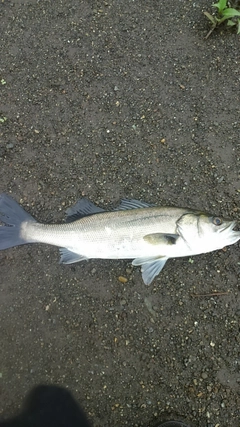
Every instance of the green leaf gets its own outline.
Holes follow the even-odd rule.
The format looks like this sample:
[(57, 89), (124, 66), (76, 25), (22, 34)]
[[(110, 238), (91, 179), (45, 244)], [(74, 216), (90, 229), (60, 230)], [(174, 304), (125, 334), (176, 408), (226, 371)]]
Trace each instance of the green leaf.
[(227, 25), (230, 26), (235, 26), (236, 24), (237, 23), (229, 19), (227, 22)]
[(227, 6), (227, 0), (219, 0), (219, 2), (215, 4), (212, 5), (217, 8), (218, 8), (219, 15), (220, 13), (221, 15), (223, 11)]
[(240, 16), (240, 11), (237, 10), (233, 8), (228, 8), (224, 10), (222, 14), (225, 18), (231, 18), (236, 16)]
[(238, 21), (238, 27), (237, 34), (240, 34), (240, 18)]

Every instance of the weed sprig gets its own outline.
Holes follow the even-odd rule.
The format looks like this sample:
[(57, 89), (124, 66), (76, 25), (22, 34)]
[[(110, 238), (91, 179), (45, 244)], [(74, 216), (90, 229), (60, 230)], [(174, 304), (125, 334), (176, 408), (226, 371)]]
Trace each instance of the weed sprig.
[(219, 0), (219, 2), (212, 5), (212, 6), (217, 8), (217, 14), (212, 15), (209, 13), (205, 11), (204, 13), (207, 18), (211, 21), (212, 25), (212, 27), (205, 38), (207, 39), (216, 27), (226, 21), (228, 26), (237, 26), (237, 34), (240, 34), (240, 13), (237, 9), (233, 8), (228, 5), (228, 0)]

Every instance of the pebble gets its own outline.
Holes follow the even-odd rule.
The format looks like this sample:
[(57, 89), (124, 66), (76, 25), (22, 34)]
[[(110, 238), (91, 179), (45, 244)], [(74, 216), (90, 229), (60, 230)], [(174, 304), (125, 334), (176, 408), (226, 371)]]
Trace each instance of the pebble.
[(14, 144), (12, 143), (10, 143), (6, 145), (7, 150), (8, 149), (12, 149), (14, 146)]
[(118, 278), (119, 282), (123, 283), (127, 283), (128, 280), (126, 280), (128, 279), (123, 276), (119, 276)]

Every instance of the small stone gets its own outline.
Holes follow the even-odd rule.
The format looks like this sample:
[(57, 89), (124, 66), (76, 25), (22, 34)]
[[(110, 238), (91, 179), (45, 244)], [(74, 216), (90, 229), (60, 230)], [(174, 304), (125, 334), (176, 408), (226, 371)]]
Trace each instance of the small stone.
[(12, 149), (14, 146), (14, 144), (12, 143), (10, 143), (6, 145), (7, 150), (8, 149)]
[(119, 282), (123, 283), (127, 283), (128, 280), (126, 280), (128, 279), (123, 276), (119, 276), (118, 278)]

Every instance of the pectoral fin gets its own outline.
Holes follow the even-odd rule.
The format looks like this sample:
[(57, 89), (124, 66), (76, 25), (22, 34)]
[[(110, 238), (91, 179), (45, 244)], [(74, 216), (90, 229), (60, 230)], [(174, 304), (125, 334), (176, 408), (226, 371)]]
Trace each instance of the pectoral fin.
[(153, 280), (160, 272), (163, 268), (168, 258), (166, 257), (150, 258), (144, 257), (146, 258), (137, 258), (133, 260), (132, 264), (135, 266), (141, 265), (141, 269), (142, 275), (143, 280), (146, 285), (150, 285)]
[(179, 235), (175, 234), (154, 233), (153, 233), (151, 234), (145, 235), (143, 238), (145, 241), (153, 245), (174, 245), (179, 237)]
[(70, 250), (66, 248), (60, 248), (59, 250), (61, 255), (60, 262), (61, 263), (66, 264), (70, 264), (85, 260), (89, 259), (85, 257)]

